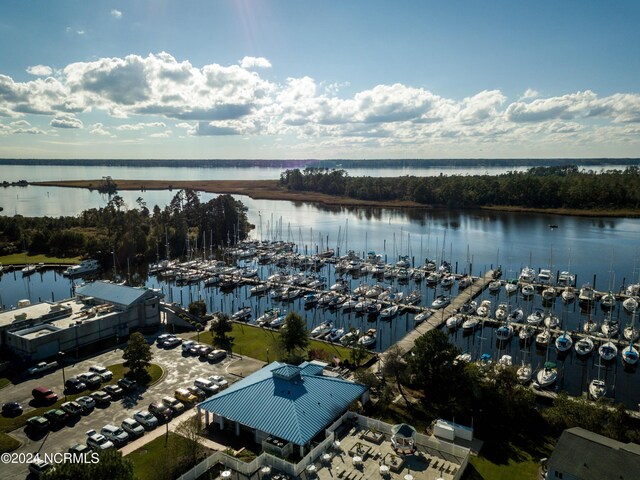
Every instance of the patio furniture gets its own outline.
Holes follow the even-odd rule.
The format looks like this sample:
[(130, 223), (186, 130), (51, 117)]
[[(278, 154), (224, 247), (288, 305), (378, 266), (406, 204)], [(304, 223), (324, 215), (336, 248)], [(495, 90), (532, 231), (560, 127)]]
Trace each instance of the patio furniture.
[(224, 470), (223, 472), (222, 470), (221, 477), (224, 479), (228, 479), (231, 477), (232, 473), (232, 471), (230, 470)]
[(363, 460), (361, 456), (355, 455), (352, 460), (354, 466), (358, 466), (361, 465)]
[(389, 466), (382, 464), (379, 468), (379, 473), (383, 476), (389, 475), (390, 471), (390, 470)]
[(330, 462), (332, 457), (331, 456), (329, 453), (326, 453), (321, 456), (323, 462), (328, 463)]

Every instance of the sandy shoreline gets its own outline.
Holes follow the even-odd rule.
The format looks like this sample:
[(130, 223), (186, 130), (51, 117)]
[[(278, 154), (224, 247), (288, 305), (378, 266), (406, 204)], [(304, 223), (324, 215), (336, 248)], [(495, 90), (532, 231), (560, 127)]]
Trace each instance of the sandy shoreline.
[[(187, 188), (211, 193), (245, 195), (254, 199), (277, 200), (308, 203), (316, 203), (336, 207), (363, 207), (431, 209), (441, 208), (409, 201), (381, 201), (363, 200), (314, 192), (307, 192), (291, 191), (280, 187), (278, 180), (121, 180), (113, 179), (119, 190), (139, 191), (150, 190), (178, 190)], [(543, 213), (570, 216), (603, 217), (640, 217), (640, 210), (600, 210), (556, 209), (541, 209), (512, 206), (481, 206), (474, 209), (528, 213)], [(93, 180), (70, 180), (60, 181), (30, 182), (30, 185), (96, 189), (102, 182), (101, 178)]]

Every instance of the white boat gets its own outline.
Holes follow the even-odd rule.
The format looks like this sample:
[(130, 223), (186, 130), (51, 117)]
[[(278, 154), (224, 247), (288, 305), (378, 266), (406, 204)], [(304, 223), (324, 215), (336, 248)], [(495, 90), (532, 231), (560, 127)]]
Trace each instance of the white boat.
[(638, 361), (639, 357), (639, 353), (637, 349), (633, 345), (631, 341), (629, 346), (623, 349), (622, 354), (622, 359), (625, 364), (631, 366), (635, 365)]
[(260, 326), (267, 326), (280, 315), (280, 308), (270, 308), (265, 311), (263, 315), (262, 315), (256, 319), (256, 323)]
[(491, 301), (487, 299), (486, 299), (481, 302), (481, 303), (476, 312), (477, 315), (483, 317), (488, 317), (490, 313), (491, 307)]
[(376, 329), (369, 329), (366, 334), (358, 339), (357, 343), (367, 348), (371, 348), (371, 347), (375, 346), (376, 340)]
[(628, 285), (625, 291), (628, 296), (636, 296), (640, 295), (640, 283), (634, 283), (636, 284), (632, 284)]
[(505, 303), (500, 303), (496, 309), (495, 314), (495, 318), (500, 321), (502, 321), (506, 319), (508, 312), (508, 305)]
[(523, 385), (528, 383), (531, 379), (533, 371), (530, 363), (525, 363), (524, 361), (518, 369), (516, 373), (518, 381)]
[(352, 292), (356, 295), (365, 295), (367, 291), (371, 288), (368, 284), (364, 283), (360, 283)]
[(100, 261), (92, 259), (86, 259), (88, 260), (83, 260), (80, 264), (71, 266), (66, 269), (63, 273), (64, 276), (76, 276), (95, 271), (100, 269)]
[(585, 334), (594, 334), (598, 329), (598, 324), (590, 318), (583, 325), (582, 329)]
[(405, 268), (400, 268), (397, 272), (397, 277), (399, 281), (408, 281), (411, 275), (410, 272)]
[(601, 307), (604, 309), (612, 309), (615, 307), (616, 301), (615, 295), (611, 292), (609, 292), (603, 296), (601, 300)]
[(604, 381), (599, 379), (593, 379), (589, 385), (589, 396), (593, 401), (597, 400), (603, 397), (606, 393), (606, 385)]
[(458, 314), (450, 317), (446, 320), (446, 327), (450, 330), (454, 330), (459, 327), (462, 323), (464, 318), (462, 315)]
[(636, 326), (632, 323), (631, 323), (626, 326), (625, 327), (623, 333), (625, 339), (632, 342), (637, 341), (640, 336), (640, 332)]
[(593, 340), (589, 336), (585, 336), (576, 341), (574, 345), (574, 348), (577, 354), (581, 356), (588, 356), (593, 352), (594, 346)]
[(466, 275), (462, 277), (461, 277), (458, 282), (458, 288), (460, 289), (464, 289), (468, 287), (473, 283), (473, 278), (470, 276)]
[(504, 285), (506, 293), (509, 295), (511, 295), (517, 292), (518, 287), (517, 282), (513, 281), (507, 281)]
[(315, 338), (315, 337), (319, 337), (325, 335), (330, 332), (333, 327), (333, 326), (332, 322), (323, 322), (312, 330), (311, 329), (310, 335)]
[(526, 285), (522, 285), (521, 289), (523, 297), (528, 298), (534, 295), (535, 291), (535, 289), (533, 285), (529, 284), (524, 284)]
[(601, 327), (602, 334), (606, 337), (612, 337), (616, 336), (619, 332), (619, 323), (617, 319), (613, 319), (610, 317), (604, 321)]
[(550, 301), (554, 299), (556, 295), (556, 291), (554, 287), (553, 286), (549, 286), (543, 290), (541, 294), (542, 298), (546, 301)]
[(548, 347), (549, 344), (551, 339), (551, 334), (549, 330), (545, 329), (536, 335), (536, 344), (540, 347)]
[(345, 346), (352, 345), (356, 343), (360, 335), (360, 330), (358, 329), (353, 329), (343, 335), (340, 339), (340, 343)]
[(398, 305), (392, 305), (381, 310), (380, 313), (380, 317), (384, 319), (389, 319), (393, 317), (397, 314), (398, 310)]
[(563, 271), (559, 274), (557, 284), (559, 286), (572, 286), (575, 282), (575, 275), (571, 274), (567, 271)]
[(594, 301), (595, 299), (595, 293), (593, 289), (589, 284), (586, 284), (581, 287), (579, 294), (579, 301), (582, 303), (590, 303)]
[(347, 286), (346, 282), (343, 280), (339, 280), (331, 286), (330, 289), (333, 292), (341, 292), (346, 290)]
[(600, 356), (603, 361), (611, 361), (615, 359), (618, 351), (616, 346), (612, 341), (608, 341), (599, 346), (598, 352)]
[(28, 276), (34, 273), (35, 273), (37, 268), (35, 264), (29, 264), (25, 265), (21, 270), (22, 276)]
[(284, 325), (286, 319), (286, 315), (283, 314), (278, 316), (273, 320), (269, 323), (269, 327), (272, 328), (279, 328), (283, 325)]
[(545, 388), (550, 386), (556, 382), (557, 376), (557, 368), (555, 362), (546, 362), (543, 367), (538, 371), (536, 375), (536, 379), (537, 383), (540, 388)]
[(434, 285), (438, 283), (440, 279), (440, 274), (436, 272), (432, 272), (427, 276), (426, 280), (428, 285)]
[(535, 334), (536, 330), (534, 327), (527, 325), (528, 326), (524, 326), (519, 330), (518, 335), (519, 339), (524, 342), (527, 341)]
[(309, 293), (311, 294), (307, 294), (304, 298), (304, 305), (307, 306), (311, 306), (317, 304), (322, 294), (318, 293)]
[(566, 286), (563, 290), (561, 296), (563, 302), (565, 303), (569, 303), (575, 300), (575, 288), (571, 286)]
[(418, 324), (428, 319), (432, 314), (431, 310), (426, 309), (414, 316), (414, 324)]
[(472, 300), (471, 301), (465, 302), (460, 308), (460, 313), (466, 314), (470, 315), (475, 313), (477, 309), (477, 305), (476, 301)]
[(454, 360), (454, 364), (459, 364), (457, 363), (463, 362), (467, 363), (471, 362), (472, 357), (470, 353), (469, 352), (465, 352), (460, 354), (456, 356)]
[(530, 266), (525, 266), (522, 270), (519, 276), (519, 281), (527, 283), (532, 283), (535, 279), (535, 271), (534, 269), (529, 267)]
[(421, 293), (417, 290), (415, 290), (406, 296), (405, 301), (405, 303), (409, 305), (416, 305), (420, 303), (422, 297)]
[(231, 320), (241, 321), (245, 321), (249, 319), (251, 317), (252, 311), (251, 307), (247, 306), (245, 306), (231, 315)]
[(270, 286), (269, 284), (265, 282), (266, 283), (260, 283), (250, 288), (250, 294), (254, 295), (258, 295), (264, 293), (269, 290)]
[(327, 334), (326, 339), (331, 342), (338, 342), (345, 334), (345, 329), (343, 328), (338, 328), (333, 330)]
[(638, 306), (638, 301), (637, 297), (631, 297), (626, 298), (623, 303), (623, 307), (626, 311), (630, 313), (634, 313), (637, 310)]
[(379, 314), (382, 308), (382, 304), (380, 303), (374, 302), (370, 302), (367, 306), (365, 310), (365, 313), (371, 316), (374, 316)]
[(522, 309), (522, 308), (517, 308), (515, 309), (506, 317), (511, 321), (520, 323), (524, 318), (524, 313)]
[(500, 357), (500, 358), (496, 363), (496, 367), (499, 368), (507, 368), (512, 366), (513, 364), (513, 359), (511, 355), (505, 354)]
[(353, 297), (349, 298), (339, 305), (339, 309), (345, 311), (354, 310), (357, 304), (360, 303), (358, 299)]
[(563, 353), (569, 351), (573, 345), (573, 341), (570, 335), (569, 335), (565, 329), (565, 332), (556, 338), (555, 343), (556, 348), (559, 353)]
[(444, 307), (446, 306), (450, 303), (450, 299), (448, 296), (442, 295), (438, 295), (434, 301), (432, 302), (431, 307), (435, 309), (439, 309)]
[(365, 296), (368, 298), (378, 298), (379, 296), (383, 291), (383, 287), (380, 285), (375, 285), (365, 292)]
[(500, 281), (499, 280), (495, 280), (491, 282), (490, 281), (488, 288), (490, 292), (498, 292), (500, 289), (502, 285)]
[(549, 312), (545, 317), (544, 319), (544, 323), (546, 327), (551, 328), (556, 328), (559, 326), (560, 322), (559, 317), (553, 313)]
[(478, 327), (479, 323), (479, 319), (476, 317), (471, 316), (473, 317), (466, 317), (462, 324), (463, 332), (469, 333), (473, 331)]
[(539, 273), (538, 272), (537, 280), (539, 284), (544, 285), (550, 285), (553, 281), (553, 275), (550, 269), (541, 269)]

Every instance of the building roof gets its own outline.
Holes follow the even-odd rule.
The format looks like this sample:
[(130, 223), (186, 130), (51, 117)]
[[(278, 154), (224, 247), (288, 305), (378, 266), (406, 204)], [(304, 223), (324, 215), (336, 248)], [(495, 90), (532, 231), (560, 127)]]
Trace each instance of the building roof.
[(92, 297), (110, 303), (129, 306), (137, 302), (151, 291), (149, 290), (137, 288), (100, 281), (96, 281), (77, 288), (76, 293), (84, 297)]
[(199, 408), (298, 445), (306, 444), (347, 409), (350, 403), (360, 398), (367, 390), (365, 386), (338, 378), (323, 376), (317, 373), (317, 368), (301, 368), (277, 362), (273, 362), (252, 375), (237, 382), (224, 391), (200, 403)]
[(632, 443), (626, 444), (578, 427), (564, 430), (548, 462), (549, 468), (583, 480), (601, 480), (607, 478), (612, 478), (623, 480), (640, 478), (640, 445)]

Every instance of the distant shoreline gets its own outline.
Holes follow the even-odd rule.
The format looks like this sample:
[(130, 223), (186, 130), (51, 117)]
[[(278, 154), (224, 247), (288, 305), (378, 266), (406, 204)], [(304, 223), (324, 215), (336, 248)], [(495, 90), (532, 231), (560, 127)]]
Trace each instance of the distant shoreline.
[[(317, 203), (330, 207), (367, 207), (413, 209), (444, 209), (448, 207), (421, 204), (413, 201), (374, 201), (335, 196), (316, 192), (291, 191), (280, 187), (278, 180), (119, 180), (113, 179), (119, 190), (133, 191), (158, 190), (170, 190), (191, 189), (204, 192), (222, 194), (245, 195), (253, 199), (257, 199), (311, 203)], [(569, 209), (560, 208), (556, 209), (529, 208), (517, 206), (476, 206), (474, 210), (484, 210), (529, 213), (540, 213), (566, 216), (640, 218), (640, 210), (591, 210)], [(36, 186), (49, 186), (71, 188), (97, 189), (103, 180), (77, 180), (34, 182), (28, 184)]]

